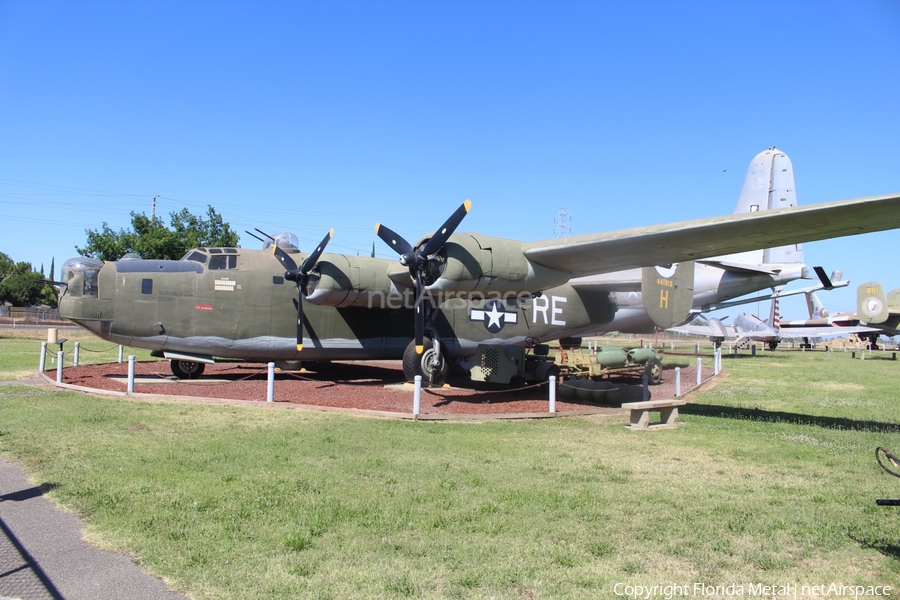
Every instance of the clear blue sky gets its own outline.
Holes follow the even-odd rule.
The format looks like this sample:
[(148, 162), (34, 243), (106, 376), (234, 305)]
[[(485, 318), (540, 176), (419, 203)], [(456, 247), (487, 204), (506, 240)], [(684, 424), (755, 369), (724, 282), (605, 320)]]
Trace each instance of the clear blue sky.
[[(307, 251), (332, 227), (336, 228), (329, 251), (369, 254), (375, 241), (378, 256), (395, 256), (373, 234), (379, 220), (411, 240), (434, 229), (467, 197), (474, 207), (460, 229), (527, 240), (553, 237), (556, 211), (569, 210), (572, 235), (731, 213), (751, 157), (773, 144), (792, 157), (799, 204), (900, 192), (900, 2), (888, 0), (781, 2), (565, 2), (451, 2), (81, 1), (0, 0), (0, 249), (17, 261), (59, 266), (86, 242), (85, 229), (129, 227), (131, 211), (150, 213), (152, 196), (158, 195), (157, 214), (164, 217), (185, 207), (200, 215), (211, 204), (240, 234), (243, 247), (260, 246), (243, 230), (294, 231)], [(855, 310), (855, 284), (878, 278), (889, 289), (900, 286), (896, 266), (900, 231), (805, 244), (807, 263), (843, 269), (852, 287), (822, 296), (833, 310)], [(799, 319), (800, 303), (782, 312)]]

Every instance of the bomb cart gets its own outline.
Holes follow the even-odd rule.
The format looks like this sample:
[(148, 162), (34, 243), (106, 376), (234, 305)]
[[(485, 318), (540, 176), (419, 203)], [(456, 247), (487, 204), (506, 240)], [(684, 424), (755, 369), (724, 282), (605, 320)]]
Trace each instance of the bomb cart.
[(498, 384), (516, 384), (547, 381), (551, 375), (564, 379), (589, 379), (594, 380), (626, 377), (641, 380), (646, 372), (650, 384), (659, 384), (662, 376), (662, 363), (653, 350), (644, 348), (627, 349), (619, 348), (606, 348), (593, 351), (561, 346), (557, 360), (549, 356), (549, 345), (536, 344), (530, 353), (523, 347), (486, 344), (481, 344), (469, 363), (471, 381)]
[(662, 376), (662, 363), (653, 350), (646, 348), (637, 348), (631, 349), (615, 347), (602, 348), (596, 351), (579, 348), (561, 348), (558, 363), (564, 378), (588, 379), (594, 380), (627, 377), (641, 379), (646, 374), (650, 385), (660, 384)]

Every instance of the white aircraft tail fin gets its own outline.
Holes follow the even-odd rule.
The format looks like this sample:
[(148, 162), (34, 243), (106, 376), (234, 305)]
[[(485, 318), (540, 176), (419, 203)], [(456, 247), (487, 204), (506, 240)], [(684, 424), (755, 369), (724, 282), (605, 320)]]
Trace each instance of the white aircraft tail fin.
[[(773, 147), (756, 155), (749, 166), (739, 199), (732, 214), (747, 213), (793, 206), (797, 206), (792, 165), (789, 156)], [(730, 260), (751, 264), (772, 263), (804, 263), (803, 251), (800, 243), (791, 245), (748, 252), (729, 256)]]
[(808, 292), (806, 296), (808, 311), (810, 319), (821, 319), (829, 317), (829, 313), (826, 309), (816, 293), (817, 292)]

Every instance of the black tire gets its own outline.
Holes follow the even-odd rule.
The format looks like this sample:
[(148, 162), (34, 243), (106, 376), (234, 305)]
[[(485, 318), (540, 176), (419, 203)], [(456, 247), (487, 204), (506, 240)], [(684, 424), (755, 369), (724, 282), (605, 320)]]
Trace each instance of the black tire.
[(650, 358), (645, 364), (644, 372), (647, 376), (650, 385), (656, 385), (661, 382), (663, 369), (661, 361), (656, 358)]
[(435, 353), (434, 346), (432, 340), (426, 337), (423, 341), (424, 349), (421, 355), (417, 354), (415, 350), (415, 341), (410, 342), (403, 354), (403, 371), (407, 382), (414, 382), (415, 375), (421, 375), (423, 384), (430, 385), (441, 385), (445, 380), (450, 366), (445, 356), (440, 355), (437, 369), (431, 369), (430, 364)]
[(175, 376), (181, 379), (196, 379), (201, 376), (205, 368), (205, 364), (201, 362), (182, 360), (174, 360), (170, 360), (170, 366), (172, 371)]
[(778, 346), (778, 342), (774, 342), (774, 341), (768, 343), (769, 350), (776, 350)]

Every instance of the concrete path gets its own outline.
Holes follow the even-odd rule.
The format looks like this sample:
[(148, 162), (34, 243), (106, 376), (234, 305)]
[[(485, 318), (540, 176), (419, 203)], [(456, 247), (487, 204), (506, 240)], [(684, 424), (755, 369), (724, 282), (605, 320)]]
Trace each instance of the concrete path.
[(184, 600), (183, 596), (169, 591), (161, 580), (145, 573), (126, 555), (95, 549), (83, 541), (80, 518), (57, 509), (44, 495), (51, 483), (36, 486), (30, 482), (21, 466), (0, 458), (0, 600), (15, 598), (25, 600), (61, 599), (70, 600), (124, 599), (133, 600)]

